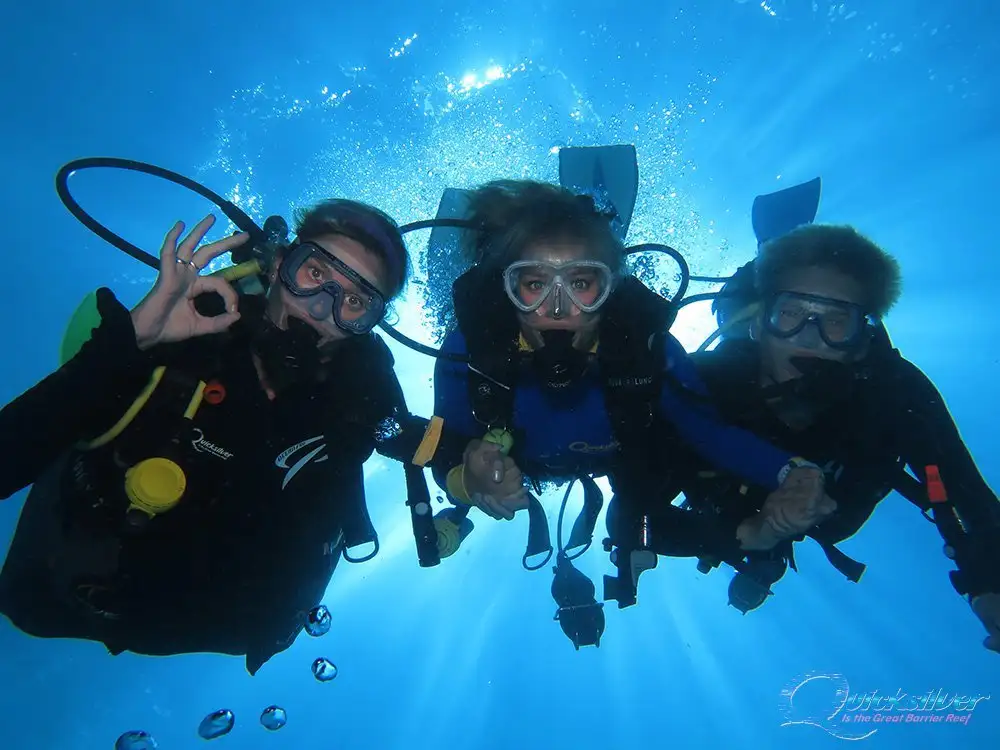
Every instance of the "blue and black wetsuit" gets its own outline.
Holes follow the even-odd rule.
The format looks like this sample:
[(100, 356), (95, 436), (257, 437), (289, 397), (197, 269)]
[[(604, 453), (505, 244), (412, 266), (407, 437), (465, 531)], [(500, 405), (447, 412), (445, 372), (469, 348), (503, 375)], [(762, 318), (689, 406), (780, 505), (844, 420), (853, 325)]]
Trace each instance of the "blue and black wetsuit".
[[(600, 475), (610, 471), (618, 448), (604, 400), (598, 357), (593, 360), (584, 377), (568, 392), (560, 392), (557, 402), (529, 370), (518, 379), (511, 425), (522, 436), (518, 456), (530, 476), (540, 469), (546, 476), (540, 478), (565, 479), (583, 472)], [(663, 387), (660, 399), (661, 415), (675, 427), (678, 435), (694, 450), (712, 465), (736, 475), (750, 483), (772, 490), (780, 483), (780, 474), (793, 458), (791, 454), (776, 448), (747, 431), (724, 424), (711, 407), (680, 395), (678, 389)], [(465, 364), (439, 359), (435, 371), (435, 414), (454, 430), (480, 438), (485, 429), (474, 417), (468, 386), (469, 371)], [(666, 334), (664, 371), (680, 386), (702, 396), (706, 391), (684, 349), (676, 339)], [(466, 342), (461, 333), (455, 330), (445, 340), (441, 351), (453, 354), (467, 354)], [(441, 487), (446, 487), (446, 471), (435, 469), (435, 479)]]

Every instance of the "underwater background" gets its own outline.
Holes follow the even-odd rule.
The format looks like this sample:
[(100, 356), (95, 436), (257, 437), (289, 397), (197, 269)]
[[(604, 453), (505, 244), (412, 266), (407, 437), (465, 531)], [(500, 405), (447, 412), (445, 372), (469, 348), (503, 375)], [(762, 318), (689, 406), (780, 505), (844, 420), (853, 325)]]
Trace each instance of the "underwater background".
[[(433, 217), (443, 190), (508, 176), (556, 180), (560, 147), (630, 143), (637, 147), (641, 185), (629, 242), (666, 242), (684, 252), (695, 275), (730, 274), (756, 252), (748, 214), (754, 196), (822, 176), (820, 221), (851, 223), (899, 257), (905, 275), (903, 299), (886, 322), (895, 344), (938, 385), (989, 484), (1000, 487), (995, 431), (1000, 395), (996, 175), (1000, 168), (998, 4), (987, 0), (944, 3), (925, 0), (689, 0), (512, 0), (501, 4), (366, 2), (56, 2), (7, 4), (0, 25), (3, 258), (1, 402), (6, 403), (56, 368), (63, 327), (83, 296), (104, 284), (133, 306), (154, 281), (151, 271), (85, 230), (59, 203), (52, 184), (60, 165), (83, 156), (116, 156), (150, 162), (187, 175), (233, 200), (258, 220), (331, 195), (371, 201), (404, 222)], [(163, 750), (201, 747), (198, 722), (217, 708), (235, 712), (236, 728), (212, 747), (377, 749), (484, 748), (828, 748), (847, 741), (806, 722), (835, 709), (832, 687), (849, 683), (851, 693), (987, 695), (966, 725), (887, 724), (859, 742), (864, 748), (993, 748), (1000, 733), (1000, 657), (982, 649), (983, 627), (950, 586), (937, 531), (895, 494), (842, 549), (870, 566), (860, 585), (849, 583), (808, 543), (765, 607), (744, 616), (726, 604), (727, 568), (702, 576), (691, 559), (665, 560), (641, 578), (638, 606), (619, 611), (611, 602), (601, 647), (575, 651), (554, 620), (550, 570), (521, 570), (527, 514), (503, 525), (476, 515), (476, 530), (459, 553), (432, 570), (417, 567), (400, 466), (375, 456), (366, 467), (369, 503), (383, 549), (365, 565), (340, 565), (325, 599), (333, 629), (320, 640), (305, 635), (251, 679), (235, 656), (110, 657), (99, 644), (31, 639), (0, 620), (0, 750), (109, 748), (126, 729), (149, 731)], [(100, 221), (151, 253), (175, 219), (192, 225), (213, 207), (189, 192), (143, 175), (96, 169), (73, 177), (74, 194)], [(397, 312), (400, 331), (428, 344), (440, 343), (425, 260), (426, 232), (409, 234), (418, 272)], [(432, 359), (391, 343), (411, 411), (430, 416)], [(691, 350), (715, 328), (706, 303), (686, 307), (672, 331)], [(24, 492), (0, 504), (0, 548), (7, 550)], [(612, 567), (597, 543), (577, 565), (596, 581)], [(273, 703), (287, 710), (288, 726), (271, 734), (259, 725), (260, 712)], [(318, 656), (339, 667), (337, 679), (320, 684), (309, 668)], [(801, 692), (794, 707), (786, 696), (809, 675), (827, 676)], [(666, 264), (657, 276), (667, 290), (676, 271)], [(542, 499), (554, 522), (559, 494)]]

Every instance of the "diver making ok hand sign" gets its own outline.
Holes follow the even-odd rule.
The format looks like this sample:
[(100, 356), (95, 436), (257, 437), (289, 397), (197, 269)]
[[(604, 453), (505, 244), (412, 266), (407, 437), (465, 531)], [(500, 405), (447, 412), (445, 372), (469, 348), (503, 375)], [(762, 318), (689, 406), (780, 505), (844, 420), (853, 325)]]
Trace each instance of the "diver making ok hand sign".
[[(237, 291), (222, 277), (200, 275), (212, 261), (246, 242), (249, 236), (242, 232), (202, 247), (195, 253), (195, 249), (215, 223), (215, 216), (209, 215), (200, 221), (178, 247), (177, 242), (185, 227), (183, 222), (177, 222), (166, 235), (160, 252), (161, 262), (156, 282), (146, 297), (131, 313), (139, 348), (145, 350), (157, 344), (176, 342), (199, 336), (223, 332), (240, 319)], [(210, 292), (218, 294), (225, 302), (225, 312), (215, 317), (207, 317), (198, 312), (194, 301), (198, 296)]]

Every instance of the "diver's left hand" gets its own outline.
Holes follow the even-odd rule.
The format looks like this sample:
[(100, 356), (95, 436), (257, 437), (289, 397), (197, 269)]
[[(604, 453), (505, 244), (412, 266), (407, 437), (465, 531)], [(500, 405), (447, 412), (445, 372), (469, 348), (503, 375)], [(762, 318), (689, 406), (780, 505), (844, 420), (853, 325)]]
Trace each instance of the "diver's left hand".
[(470, 502), (487, 515), (496, 520), (512, 520), (517, 511), (528, 509), (529, 501), (527, 491), (522, 489), (507, 497), (498, 497), (476, 493), (470, 495)]
[(484, 440), (472, 440), (466, 448), (463, 457), (464, 483), (469, 495), (479, 494), (496, 498), (506, 498), (517, 494), (523, 490), (523, 476), (513, 459), (503, 453), (500, 446), (495, 443)]
[(764, 522), (780, 537), (789, 538), (806, 532), (835, 511), (837, 507), (836, 502), (825, 493), (823, 471), (817, 467), (798, 467), (791, 470), (780, 487), (769, 495), (765, 502), (761, 512)]
[[(212, 260), (245, 242), (248, 238), (247, 233), (240, 233), (195, 249), (215, 222), (214, 216), (209, 215), (195, 226), (188, 236), (178, 245), (178, 240), (184, 229), (183, 222), (177, 222), (167, 234), (161, 247), (159, 273), (153, 287), (143, 300), (130, 312), (139, 348), (145, 350), (162, 343), (178, 342), (195, 337), (222, 332), (239, 320), (237, 292), (221, 277), (200, 274)], [(208, 292), (218, 294), (225, 302), (225, 313), (214, 317), (202, 316), (195, 307), (194, 298)]]
[(984, 647), (992, 651), (1000, 653), (1000, 594), (994, 593), (986, 593), (972, 598), (971, 607), (973, 611), (983, 624), (987, 631), (988, 635), (983, 643)]

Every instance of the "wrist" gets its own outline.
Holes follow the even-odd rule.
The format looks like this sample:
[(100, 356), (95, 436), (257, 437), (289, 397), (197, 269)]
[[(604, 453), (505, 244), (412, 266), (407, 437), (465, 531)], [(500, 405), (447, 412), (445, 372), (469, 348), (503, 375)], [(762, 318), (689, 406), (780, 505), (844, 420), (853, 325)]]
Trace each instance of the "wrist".
[(155, 316), (151, 315), (144, 300), (129, 313), (131, 319), (137, 346), (142, 351), (149, 349), (157, 343), (153, 322)]
[(777, 478), (779, 486), (783, 484), (791, 472), (796, 469), (803, 468), (812, 468), (820, 470), (818, 465), (801, 457), (793, 457), (785, 464), (779, 472)]

